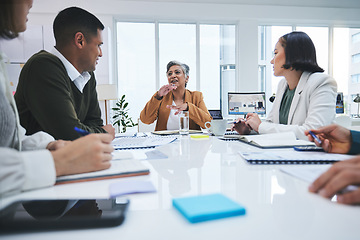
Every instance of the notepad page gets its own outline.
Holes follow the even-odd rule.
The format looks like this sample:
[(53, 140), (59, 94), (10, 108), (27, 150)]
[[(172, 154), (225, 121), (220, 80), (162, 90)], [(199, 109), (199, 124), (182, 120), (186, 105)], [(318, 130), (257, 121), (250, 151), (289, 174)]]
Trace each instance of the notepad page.
[(282, 132), (280, 133), (275, 133), (251, 135), (224, 135), (225, 140), (226, 139), (238, 139), (247, 143), (260, 147), (282, 147), (303, 146), (312, 146), (316, 145), (312, 142), (303, 140), (297, 140), (295, 133), (291, 132)]
[(227, 138), (234, 138), (242, 140), (248, 142), (253, 141), (255, 142), (260, 139), (265, 141), (265, 140), (269, 141), (280, 140), (296, 140), (296, 137), (294, 133), (292, 132), (282, 132), (280, 133), (259, 134), (242, 135), (236, 134), (224, 134), (224, 137)]
[[(153, 131), (152, 134), (159, 135), (170, 135), (179, 134), (179, 130), (162, 130), (160, 131)], [(189, 132), (189, 134), (198, 133), (203, 133), (202, 130), (194, 130), (190, 129)]]
[(254, 141), (253, 140), (249, 142), (251, 143), (262, 147), (283, 147), (302, 146), (315, 146), (315, 144), (311, 142), (303, 140), (299, 140), (279, 139), (269, 140), (271, 139), (258, 139)]
[(299, 166), (295, 168), (291, 166), (292, 167), (281, 167), (280, 170), (303, 180), (310, 183), (316, 180), (321, 174), (327, 170), (333, 165), (330, 164), (326, 164), (328, 165), (318, 165), (314, 166), (314, 165), (303, 166)]
[(255, 135), (246, 135), (246, 138), (249, 142), (250, 141), (258, 142), (259, 140), (264, 142), (267, 141), (285, 141), (283, 140), (289, 141), (293, 141), (297, 140), (296, 137), (295, 133), (291, 132), (282, 132), (280, 133), (274, 133)]
[(112, 145), (116, 148), (134, 148), (151, 147), (164, 145), (172, 142), (176, 140), (177, 138), (178, 137), (170, 136), (149, 136), (145, 137), (125, 137), (117, 138), (113, 140)]
[(308, 152), (288, 151), (264, 151), (260, 152), (239, 152), (240, 155), (246, 160), (262, 160), (285, 161), (295, 161), (299, 160), (301, 161), (305, 160), (314, 161), (340, 161), (345, 160), (350, 158), (352, 156), (341, 154), (335, 154), (320, 152)]

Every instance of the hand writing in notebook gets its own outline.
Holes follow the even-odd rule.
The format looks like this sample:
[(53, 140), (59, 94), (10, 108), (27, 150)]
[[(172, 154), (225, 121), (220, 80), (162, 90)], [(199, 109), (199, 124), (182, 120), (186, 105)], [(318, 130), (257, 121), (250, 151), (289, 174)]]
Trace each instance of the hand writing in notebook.
[(255, 131), (258, 132), (259, 128), (259, 126), (261, 123), (261, 121), (258, 115), (259, 114), (253, 113), (248, 113), (246, 116), (246, 122), (249, 127)]
[(232, 131), (236, 131), (237, 132), (241, 135), (246, 135), (250, 133), (252, 129), (249, 126), (246, 122), (246, 120), (244, 119), (239, 118), (233, 125), (231, 129)]

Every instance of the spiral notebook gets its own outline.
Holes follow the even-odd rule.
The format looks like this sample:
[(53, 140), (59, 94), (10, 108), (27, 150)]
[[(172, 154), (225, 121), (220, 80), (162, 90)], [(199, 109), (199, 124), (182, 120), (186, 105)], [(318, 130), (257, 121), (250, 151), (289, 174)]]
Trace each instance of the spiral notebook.
[(309, 152), (287, 151), (265, 151), (261, 152), (238, 152), (248, 163), (253, 164), (330, 164), (339, 161), (345, 160), (350, 158), (352, 156), (341, 154), (335, 154), (320, 152)]
[(252, 135), (247, 135), (227, 134), (220, 138), (221, 140), (230, 141), (236, 140), (241, 141), (256, 147), (263, 148), (287, 148), (297, 146), (312, 146), (316, 145), (312, 142), (303, 140), (298, 140), (293, 132), (283, 132), (279, 133), (260, 134)]
[(123, 137), (117, 138), (113, 140), (112, 144), (115, 150), (135, 149), (139, 149), (154, 148), (157, 146), (165, 145), (174, 141), (178, 138), (177, 137), (171, 136), (145, 136), (139, 137), (133, 136), (135, 137)]

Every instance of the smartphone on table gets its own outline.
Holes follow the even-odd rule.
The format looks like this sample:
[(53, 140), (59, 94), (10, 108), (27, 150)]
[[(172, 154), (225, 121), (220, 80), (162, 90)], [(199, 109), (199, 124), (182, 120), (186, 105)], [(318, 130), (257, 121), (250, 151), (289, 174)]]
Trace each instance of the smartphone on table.
[(81, 199), (59, 200), (46, 200), (20, 201), (12, 203), (0, 211), (0, 232), (36, 231), (43, 230), (49, 230), (72, 229), (83, 228), (108, 227), (120, 225), (124, 221), (126, 212), (129, 202), (127, 199), (113, 199)]
[(324, 151), (322, 147), (314, 146), (294, 146), (294, 148), (293, 146), (294, 150), (299, 151), (311, 151), (324, 152)]

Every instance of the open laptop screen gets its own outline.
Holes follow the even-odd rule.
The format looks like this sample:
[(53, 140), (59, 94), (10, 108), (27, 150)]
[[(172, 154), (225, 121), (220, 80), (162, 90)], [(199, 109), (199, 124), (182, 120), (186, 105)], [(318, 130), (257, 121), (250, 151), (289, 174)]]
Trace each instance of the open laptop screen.
[(223, 119), (221, 112), (221, 110), (208, 110), (213, 119)]

